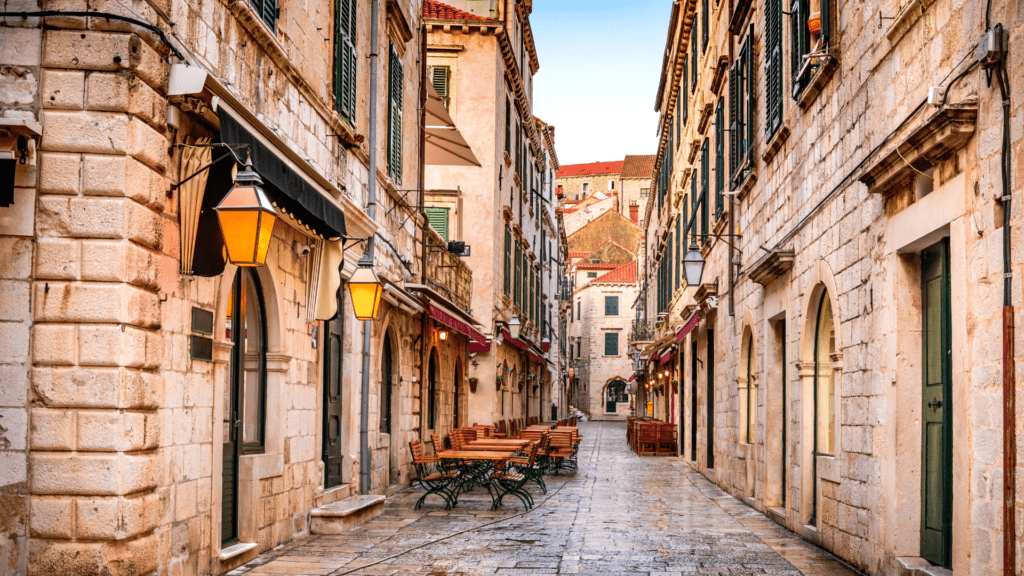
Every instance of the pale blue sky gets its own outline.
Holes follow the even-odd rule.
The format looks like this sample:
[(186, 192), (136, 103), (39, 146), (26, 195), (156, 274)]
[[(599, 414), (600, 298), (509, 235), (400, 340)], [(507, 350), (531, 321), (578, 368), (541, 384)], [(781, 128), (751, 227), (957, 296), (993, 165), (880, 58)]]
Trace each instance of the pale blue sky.
[(671, 7), (671, 0), (535, 0), (531, 20), (541, 67), (535, 79), (534, 108), (536, 115), (556, 127), (556, 150), (561, 164), (617, 160), (628, 154), (653, 154), (656, 143), (657, 116), (654, 105)]

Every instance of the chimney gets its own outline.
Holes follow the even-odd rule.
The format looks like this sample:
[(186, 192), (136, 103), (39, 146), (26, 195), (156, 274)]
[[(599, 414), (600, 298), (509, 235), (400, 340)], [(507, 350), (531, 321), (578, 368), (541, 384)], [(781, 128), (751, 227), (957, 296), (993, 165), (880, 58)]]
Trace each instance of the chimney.
[(638, 224), (638, 203), (635, 201), (631, 201), (629, 207), (630, 215), (630, 219), (634, 224)]

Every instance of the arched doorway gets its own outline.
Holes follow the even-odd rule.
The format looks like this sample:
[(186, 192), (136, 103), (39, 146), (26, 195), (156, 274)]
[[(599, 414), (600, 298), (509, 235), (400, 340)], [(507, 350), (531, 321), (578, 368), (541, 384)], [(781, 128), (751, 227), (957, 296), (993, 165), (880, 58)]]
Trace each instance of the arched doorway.
[(438, 356), (436, 348), (432, 348), (429, 359), (428, 370), (427, 397), (426, 401), (427, 407), (427, 428), (434, 431), (436, 423), (437, 401), (438, 360)]
[(393, 384), (393, 359), (391, 343), (391, 335), (390, 330), (385, 334), (382, 350), (381, 359), (380, 415), (379, 432), (386, 434), (392, 434), (392, 406)]
[(242, 453), (263, 453), (265, 445), (266, 395), (267, 372), (266, 367), (267, 341), (266, 309), (260, 283), (255, 271), (240, 267), (236, 272), (227, 309), (226, 336), (232, 343), (229, 385), (226, 389), (223, 441), (221, 538), (222, 547), (238, 541), (239, 459)]
[(618, 410), (618, 403), (623, 402), (628, 402), (628, 395), (626, 392), (626, 383), (620, 379), (615, 379), (606, 386), (605, 395), (605, 414), (615, 414)]
[(832, 359), (836, 351), (834, 325), (831, 302), (828, 291), (824, 290), (819, 301), (816, 314), (813, 349), (813, 411), (812, 480), (812, 503), (809, 524), (816, 525), (818, 512), (818, 456), (834, 456), (836, 435), (836, 395)]

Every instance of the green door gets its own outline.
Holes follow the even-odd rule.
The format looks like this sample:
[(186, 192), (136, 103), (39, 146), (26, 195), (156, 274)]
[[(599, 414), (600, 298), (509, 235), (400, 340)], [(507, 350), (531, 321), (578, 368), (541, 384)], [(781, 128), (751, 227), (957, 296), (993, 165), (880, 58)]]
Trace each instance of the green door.
[(922, 343), (923, 354), (922, 431), (922, 509), (921, 556), (936, 565), (951, 568), (952, 472), (952, 438), (951, 317), (948, 240), (943, 240), (922, 252), (922, 294), (923, 320)]

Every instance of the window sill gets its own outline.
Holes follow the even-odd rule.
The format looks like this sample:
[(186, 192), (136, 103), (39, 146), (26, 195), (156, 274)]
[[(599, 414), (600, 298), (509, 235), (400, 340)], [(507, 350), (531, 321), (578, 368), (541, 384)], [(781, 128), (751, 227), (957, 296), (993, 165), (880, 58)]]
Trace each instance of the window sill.
[(931, 4), (933, 0), (911, 0), (899, 13), (888, 28), (886, 34), (891, 46), (894, 46), (912, 27), (920, 18), (924, 12)]
[(808, 84), (796, 98), (799, 109), (804, 110), (810, 106), (838, 68), (838, 59), (833, 55), (829, 55), (821, 64), (818, 69), (814, 74)]
[(757, 180), (756, 174), (752, 167), (751, 167), (745, 177), (740, 181), (736, 187), (737, 199), (742, 202), (747, 196), (752, 189)]
[(775, 155), (780, 151), (791, 132), (787, 125), (784, 123), (776, 131), (768, 141), (765, 146), (765, 150), (762, 155), (762, 159), (766, 164), (770, 162)]
[(248, 552), (256, 549), (258, 545), (257, 543), (237, 543), (221, 550), (219, 554), (218, 559), (223, 563), (238, 557)]

